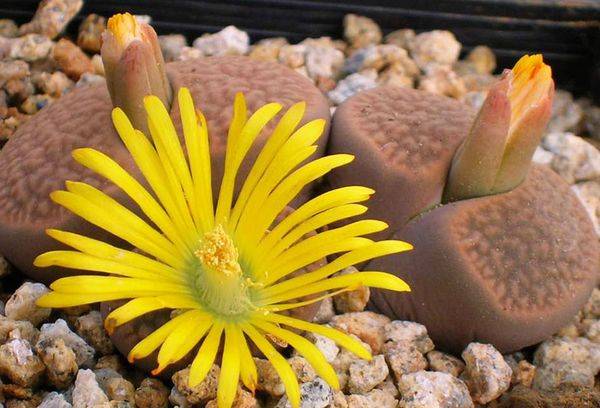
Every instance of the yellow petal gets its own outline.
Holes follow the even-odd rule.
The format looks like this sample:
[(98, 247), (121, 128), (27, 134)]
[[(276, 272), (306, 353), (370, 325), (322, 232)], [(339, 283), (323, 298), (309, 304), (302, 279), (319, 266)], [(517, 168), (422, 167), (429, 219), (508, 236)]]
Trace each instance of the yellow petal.
[(210, 231), (214, 226), (214, 214), (211, 181), (211, 162), (207, 128), (202, 116), (198, 117), (196, 114), (192, 97), (190, 91), (186, 88), (181, 87), (179, 91), (178, 96), (178, 100), (184, 137), (189, 164), (194, 187), (194, 191), (198, 201), (198, 211), (204, 232)]
[(88, 294), (72, 293), (66, 293), (50, 292), (37, 299), (36, 303), (39, 307), (54, 308), (63, 308), (100, 302), (131, 298), (131, 295), (121, 292), (112, 292)]
[(275, 226), (261, 241), (256, 251), (257, 255), (257, 262), (269, 253), (271, 248), (285, 235), (291, 230), (299, 224), (321, 212), (347, 204), (356, 203), (368, 200), (370, 196), (374, 193), (374, 190), (365, 187), (355, 186), (349, 186), (336, 189), (326, 192), (308, 201), (295, 210)]
[(157, 273), (143, 268), (143, 266), (132, 266), (116, 261), (107, 260), (76, 251), (60, 250), (56, 251), (47, 252), (38, 256), (34, 261), (35, 266), (40, 267), (59, 266), (74, 269), (108, 273), (126, 277), (148, 279), (164, 279), (173, 282), (183, 282), (177, 274), (171, 276), (161, 273)]
[(279, 263), (279, 268), (272, 268), (270, 266), (268, 271), (262, 271), (265, 277), (264, 282), (269, 285), (304, 267), (309, 265), (325, 257), (339, 253), (355, 250), (364, 247), (368, 247), (373, 244), (372, 240), (361, 237), (350, 237), (338, 241), (328, 242), (322, 246), (316, 247), (311, 251), (306, 251), (293, 258), (289, 259), (286, 263)]
[(172, 221), (164, 210), (149, 192), (134, 178), (117, 163), (113, 159), (98, 151), (91, 148), (81, 148), (73, 151), (72, 156), (79, 163), (109, 180), (124, 191), (139, 207), (148, 217), (180, 250), (183, 254), (186, 245)]
[(163, 343), (159, 351), (157, 359), (158, 365), (151, 373), (156, 375), (163, 371), (167, 366), (178, 361), (187, 355), (193, 348), (204, 336), (211, 326), (213, 322), (211, 316), (205, 312), (198, 310), (194, 310), (188, 314), (188, 318), (180, 323), (168, 336)]
[(284, 293), (264, 301), (264, 304), (273, 304), (289, 300), (320, 293), (330, 290), (353, 286), (358, 287), (363, 286), (372, 287), (396, 291), (410, 291), (408, 284), (399, 278), (389, 273), (372, 271), (364, 271), (325, 279), (305, 286), (295, 288)]
[(150, 312), (166, 308), (173, 309), (195, 309), (200, 307), (197, 301), (191, 296), (173, 295), (165, 295), (153, 297), (144, 297), (133, 299), (109, 313), (105, 320), (105, 327), (110, 334), (117, 327), (134, 319)]
[(128, 361), (133, 362), (134, 360), (141, 359), (148, 356), (157, 349), (158, 349), (165, 340), (181, 322), (186, 322), (189, 317), (194, 314), (194, 311), (188, 311), (174, 317), (134, 346), (128, 355)]
[(83, 275), (81, 276), (72, 276), (58, 279), (50, 285), (51, 289), (58, 292), (74, 294), (117, 293), (131, 294), (130, 297), (138, 297), (142, 294), (147, 293), (147, 296), (154, 296), (170, 294), (191, 294), (189, 285), (162, 281), (160, 280), (151, 280), (135, 278), (128, 278), (108, 276), (91, 276)]
[(243, 333), (239, 327), (236, 327), (236, 332), (237, 342), (239, 343), (240, 357), (240, 373), (241, 379), (245, 387), (253, 393), (255, 392), (257, 381), (258, 383), (258, 377), (257, 368), (245, 337)]
[(216, 321), (198, 351), (196, 356), (191, 364), (189, 378), (189, 386), (194, 387), (199, 384), (205, 379), (213, 364), (220, 344), (221, 337), (224, 327), (224, 323)]
[(225, 338), (218, 389), (217, 390), (217, 398), (219, 408), (230, 408), (233, 404), (238, 388), (240, 373), (240, 349), (238, 339), (235, 333), (235, 328), (230, 324), (225, 325)]
[(267, 167), (271, 165), (275, 156), (281, 147), (291, 135), (295, 128), (300, 122), (304, 113), (306, 106), (304, 102), (293, 104), (282, 117), (263, 147), (244, 182), (241, 190), (232, 212), (230, 223), (230, 229), (234, 229), (237, 224), (241, 211), (245, 206), (250, 195), (263, 175)]
[(102, 208), (87, 200), (83, 199), (78, 195), (65, 191), (55, 191), (50, 194), (52, 200), (77, 215), (95, 225), (128, 242), (132, 245), (170, 265), (177, 269), (183, 268), (181, 259), (168, 250), (158, 245), (154, 242), (138, 232), (130, 228), (125, 224), (120, 222), (118, 223), (114, 222), (114, 215), (107, 214)]
[(267, 270), (277, 270), (305, 253), (312, 253), (326, 247), (329, 244), (336, 243), (349, 238), (358, 237), (378, 232), (385, 230), (388, 226), (385, 222), (374, 220), (360, 220), (340, 227), (324, 231), (302, 240), (295, 245), (270, 260)]
[(308, 340), (288, 330), (282, 329), (273, 324), (260, 319), (253, 319), (252, 324), (288, 343), (302, 355), (309, 363), (321, 378), (323, 378), (334, 390), (339, 390), (340, 384), (336, 373), (332, 366), (327, 361), (322, 352), (312, 343)]
[(261, 292), (262, 298), (268, 298), (285, 292), (289, 290), (316, 282), (326, 278), (334, 273), (353, 265), (379, 257), (410, 250), (412, 249), (412, 245), (402, 241), (392, 240), (380, 241), (358, 248), (340, 256), (328, 264), (312, 272), (307, 273), (300, 276), (288, 279), (270, 287), (265, 288)]
[(112, 113), (113, 123), (118, 133), (144, 177), (173, 221), (182, 237), (187, 238), (191, 243), (195, 243), (197, 236), (195, 236), (188, 230), (190, 226), (190, 221), (181, 210), (175, 198), (172, 194), (169, 180), (166, 172), (155, 149), (143, 133), (135, 130), (123, 111), (119, 108), (115, 108)]
[(265, 315), (257, 315), (257, 319), (262, 319), (276, 323), (285, 325), (293, 328), (318, 334), (329, 338), (341, 346), (352, 352), (360, 358), (369, 360), (371, 359), (371, 355), (367, 349), (358, 341), (338, 330), (329, 327), (307, 322), (303, 320), (298, 319), (287, 316), (274, 313), (269, 313)]
[[(86, 254), (128, 266), (138, 268), (156, 275), (163, 276), (170, 279), (175, 279), (183, 276), (181, 272), (165, 264), (135, 252), (119, 248), (98, 240), (74, 233), (55, 229), (46, 230), (47, 235), (60, 242)], [(42, 262), (37, 260), (33, 262), (38, 266)]]
[(300, 388), (295, 374), (287, 361), (283, 357), (266, 339), (262, 334), (250, 324), (241, 324), (242, 329), (255, 344), (258, 348), (271, 363), (278, 374), (285, 387), (287, 397), (293, 408), (299, 408), (301, 396), (300, 395)]

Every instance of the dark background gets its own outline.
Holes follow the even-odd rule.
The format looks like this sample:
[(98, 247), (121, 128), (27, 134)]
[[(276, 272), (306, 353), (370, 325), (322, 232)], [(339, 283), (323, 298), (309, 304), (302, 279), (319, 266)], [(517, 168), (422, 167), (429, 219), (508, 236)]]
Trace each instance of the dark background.
[[(493, 48), (499, 60), (499, 67), (511, 66), (521, 54), (542, 52), (553, 68), (560, 87), (573, 91), (579, 95), (592, 94), (598, 99), (600, 95), (600, 0), (361, 0), (230, 0), (226, 1), (210, 0), (87, 0), (77, 19), (69, 26), (69, 31), (76, 32), (78, 22), (90, 12), (108, 16), (116, 12), (129, 11), (135, 14), (149, 14), (153, 19), (153, 25), (159, 34), (182, 33), (192, 40), (204, 32), (213, 32), (231, 24), (249, 32), (253, 41), (264, 37), (285, 36), (293, 43), (308, 37), (329, 36), (341, 38), (343, 16), (351, 12), (371, 17), (380, 25), (385, 33), (401, 28), (412, 28), (416, 30), (447, 29), (455, 34), (466, 52), (475, 45), (484, 44)], [(16, 19), (20, 23), (28, 21), (37, 7), (39, 0), (0, 0), (0, 17)]]

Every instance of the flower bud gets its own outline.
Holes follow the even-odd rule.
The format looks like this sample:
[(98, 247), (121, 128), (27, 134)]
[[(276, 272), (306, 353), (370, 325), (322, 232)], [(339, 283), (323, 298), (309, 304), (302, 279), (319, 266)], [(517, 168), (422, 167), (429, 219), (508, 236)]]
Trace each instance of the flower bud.
[(146, 116), (143, 104), (143, 97), (150, 95), (155, 95), (168, 107), (171, 102), (171, 88), (165, 70), (165, 65), (156, 34), (152, 27), (147, 24), (141, 24), (129, 13), (115, 15), (108, 20), (107, 29), (104, 33), (101, 54), (105, 70), (107, 84), (113, 105), (124, 110), (136, 128), (147, 131)]
[(550, 67), (544, 63), (541, 55), (525, 56), (519, 60), (512, 70), (506, 70), (499, 81), (490, 89), (467, 137), (454, 156), (444, 196), (445, 202), (510, 191), (519, 185), (527, 175), (533, 154), (540, 141), (546, 126), (550, 118), (554, 88)]

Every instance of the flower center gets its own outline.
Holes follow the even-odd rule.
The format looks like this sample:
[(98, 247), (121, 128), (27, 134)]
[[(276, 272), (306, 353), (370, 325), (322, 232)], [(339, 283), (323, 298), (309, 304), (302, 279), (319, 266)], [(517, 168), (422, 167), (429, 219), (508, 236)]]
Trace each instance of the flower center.
[(194, 266), (196, 288), (200, 299), (205, 307), (213, 312), (222, 316), (233, 316), (242, 314), (252, 309), (253, 307), (250, 297), (249, 289), (252, 285), (252, 281), (244, 275), (241, 265), (238, 261), (239, 253), (233, 241), (221, 225), (217, 225), (213, 230), (205, 233), (200, 242), (200, 246), (194, 253), (197, 260)]

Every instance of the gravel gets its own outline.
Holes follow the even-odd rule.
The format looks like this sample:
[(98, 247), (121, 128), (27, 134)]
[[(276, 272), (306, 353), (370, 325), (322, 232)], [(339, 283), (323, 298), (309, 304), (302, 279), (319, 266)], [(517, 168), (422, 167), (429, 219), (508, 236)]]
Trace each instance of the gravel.
[[(304, 407), (360, 408), (364, 407), (459, 408), (486, 404), (500, 407), (524, 400), (599, 401), (597, 376), (600, 370), (600, 290), (596, 289), (587, 305), (569, 326), (533, 349), (503, 356), (491, 345), (473, 343), (458, 357), (436, 350), (423, 324), (394, 320), (365, 310), (369, 296), (368, 288), (358, 288), (322, 302), (315, 320), (351, 334), (374, 353), (371, 361), (362, 360), (320, 335), (306, 335), (334, 366), (342, 388), (336, 392), (320, 379), (304, 358), (293, 354), (288, 360), (299, 377)], [(0, 403), (8, 407), (34, 407), (57, 408), (98, 406), (151, 408), (204, 406), (214, 408), (219, 367), (214, 365), (205, 381), (192, 389), (187, 384), (189, 369), (178, 370), (170, 379), (153, 379), (128, 364), (115, 350), (105, 332), (97, 306), (62, 310), (38, 308), (34, 301), (49, 289), (40, 283), (20, 281), (0, 255)], [(386, 84), (418, 88), (456, 98), (478, 107), (492, 81), (497, 58), (487, 46), (475, 47), (460, 61), (461, 45), (450, 31), (438, 30), (418, 34), (408, 27), (384, 35), (375, 20), (351, 14), (344, 18), (344, 41), (323, 37), (290, 44), (285, 38), (268, 38), (251, 45), (248, 34), (233, 25), (190, 42), (180, 34), (160, 35), (159, 39), (166, 61), (230, 54), (247, 55), (255, 59), (279, 62), (310, 78), (329, 99), (332, 109), (359, 91)], [(0, 147), (32, 115), (75, 87), (104, 82), (99, 51), (106, 18), (98, 15), (85, 15), (75, 39), (61, 34), (83, 5), (83, 0), (43, 0), (32, 22), (19, 26), (10, 20), (0, 20)], [(600, 236), (600, 151), (600, 107), (558, 89), (553, 108), (552, 121), (534, 160), (549, 166), (570, 183), (590, 215)], [(237, 408), (267, 407), (289, 407), (281, 381), (268, 360), (256, 358), (259, 377), (256, 396), (241, 387), (235, 402)], [(356, 272), (352, 267), (342, 273)]]

